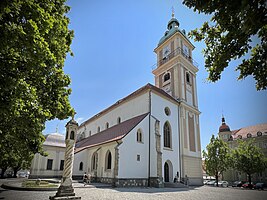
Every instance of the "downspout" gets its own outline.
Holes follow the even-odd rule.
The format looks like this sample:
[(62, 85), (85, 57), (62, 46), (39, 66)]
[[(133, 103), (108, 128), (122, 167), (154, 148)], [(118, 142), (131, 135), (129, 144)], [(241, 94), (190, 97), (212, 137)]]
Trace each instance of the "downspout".
[(118, 186), (116, 185), (118, 174), (118, 166), (119, 162), (118, 164), (119, 161), (116, 160), (118, 160), (118, 156), (119, 152), (117, 151), (119, 151), (118, 147), (121, 145), (122, 141), (120, 140), (121, 141), (117, 141), (116, 140), (117, 144), (115, 147), (115, 153), (114, 166), (114, 170), (113, 174), (114, 172), (113, 181), (113, 187), (114, 187)]
[(181, 175), (182, 177), (181, 170), (181, 145), (182, 147), (181, 143), (182, 145), (181, 138), (181, 128), (180, 123), (181, 125), (180, 120), (180, 103), (179, 101), (178, 110), (178, 124), (179, 130), (178, 128), (179, 132), (178, 136), (179, 142), (179, 177), (177, 177), (181, 182)]
[(151, 132), (150, 134), (151, 130), (151, 90), (149, 90), (149, 142), (148, 157), (149, 155), (148, 164), (148, 186), (149, 188), (151, 184), (150, 183), (150, 168), (151, 162), (150, 158), (151, 160), (150, 155), (150, 146), (151, 140), (150, 142)]

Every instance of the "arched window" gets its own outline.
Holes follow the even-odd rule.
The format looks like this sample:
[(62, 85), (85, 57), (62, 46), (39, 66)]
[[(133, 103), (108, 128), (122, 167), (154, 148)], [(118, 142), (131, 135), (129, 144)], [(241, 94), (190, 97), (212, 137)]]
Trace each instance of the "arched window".
[(189, 72), (186, 72), (186, 82), (189, 84), (191, 84), (191, 78)]
[(112, 160), (112, 156), (110, 151), (108, 150), (106, 154), (106, 160), (105, 158), (106, 164), (106, 170), (110, 170), (111, 168)]
[(80, 137), (80, 139), (84, 139), (85, 137), (85, 133), (83, 132)]
[(252, 136), (251, 132), (250, 134), (249, 132), (247, 135), (247, 138), (251, 138)]
[(121, 118), (119, 116), (117, 119), (117, 124), (120, 124), (121, 122)]
[(79, 169), (79, 171), (83, 171), (83, 162), (80, 162)]
[(91, 168), (92, 170), (96, 170), (97, 168), (97, 153), (94, 153), (92, 157), (91, 164)]
[(72, 140), (74, 140), (74, 131), (71, 131), (70, 138)]
[(110, 128), (109, 127), (109, 123), (107, 121), (106, 123), (106, 129)]
[(99, 134), (100, 130), (100, 127), (98, 126), (97, 131)]
[(167, 122), (165, 122), (164, 127), (164, 147), (171, 148), (171, 128), (169, 123)]
[(166, 73), (164, 76), (164, 82), (166, 82), (166, 81), (170, 80), (170, 73)]
[(137, 132), (137, 142), (143, 142), (142, 133), (141, 129), (138, 129)]

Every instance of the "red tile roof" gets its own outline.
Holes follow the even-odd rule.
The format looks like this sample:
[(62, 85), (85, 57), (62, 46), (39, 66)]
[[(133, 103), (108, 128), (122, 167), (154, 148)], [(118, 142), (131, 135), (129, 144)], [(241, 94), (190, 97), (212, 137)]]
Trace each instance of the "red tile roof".
[(149, 113), (146, 113), (139, 116), (132, 118), (121, 123), (117, 125), (110, 127), (110, 128), (86, 138), (83, 140), (76, 143), (75, 149), (75, 153), (77, 153), (88, 148), (107, 143), (119, 140), (126, 136), (129, 132), (145, 118), (148, 114)]
[(140, 94), (144, 91), (150, 89), (154, 91), (159, 93), (164, 96), (168, 99), (177, 103), (179, 102), (179, 101), (161, 89), (149, 83), (148, 84), (140, 88), (129, 95), (119, 100), (115, 103), (109, 107), (100, 112), (87, 120), (80, 125), (80, 127), (98, 118), (109, 111), (118, 106), (122, 103), (131, 98), (136, 96)]
[(239, 135), (243, 137), (241, 138), (247, 138), (247, 134), (249, 133), (253, 136), (251, 137), (256, 137), (258, 132), (261, 132), (263, 136), (264, 135), (267, 135), (267, 123), (263, 123), (265, 124), (260, 124), (252, 126), (245, 127), (237, 130), (232, 131), (233, 140), (234, 139), (238, 138)]

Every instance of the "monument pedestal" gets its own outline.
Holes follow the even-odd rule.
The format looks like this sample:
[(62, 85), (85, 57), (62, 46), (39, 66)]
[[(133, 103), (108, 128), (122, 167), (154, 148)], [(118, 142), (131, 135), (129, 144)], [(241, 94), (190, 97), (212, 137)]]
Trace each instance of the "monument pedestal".
[(71, 186), (65, 186), (61, 185), (58, 189), (58, 190), (55, 196), (50, 196), (49, 199), (52, 200), (58, 200), (73, 199), (81, 199), (81, 197), (79, 197), (75, 196), (74, 189), (71, 184)]

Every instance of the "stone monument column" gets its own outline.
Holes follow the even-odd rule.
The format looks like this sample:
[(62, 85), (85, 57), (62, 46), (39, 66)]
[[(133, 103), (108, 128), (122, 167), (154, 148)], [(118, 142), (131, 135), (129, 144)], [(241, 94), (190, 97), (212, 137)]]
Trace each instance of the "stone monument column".
[(59, 187), (57, 192), (55, 196), (50, 196), (49, 198), (50, 200), (75, 199), (81, 199), (81, 197), (79, 197), (75, 196), (74, 189), (72, 185), (72, 172), (73, 168), (74, 152), (74, 147), (75, 147), (77, 131), (78, 127), (78, 123), (74, 120), (74, 115), (71, 120), (66, 124), (66, 136), (65, 140), (66, 146), (64, 161), (64, 165), (63, 174), (60, 187)]

